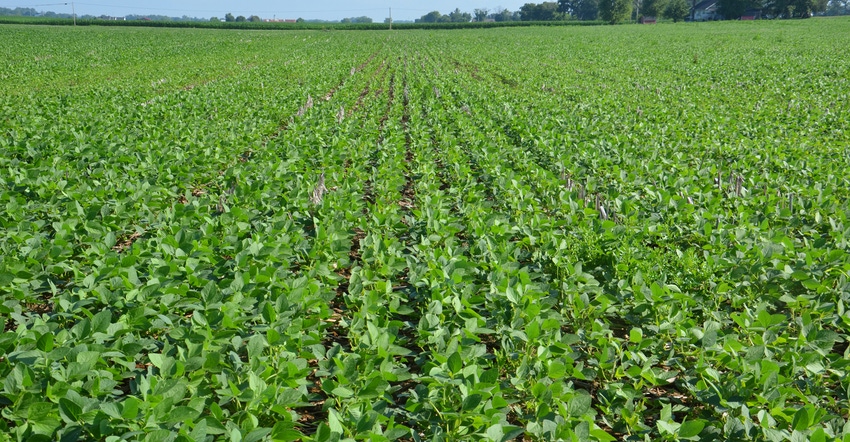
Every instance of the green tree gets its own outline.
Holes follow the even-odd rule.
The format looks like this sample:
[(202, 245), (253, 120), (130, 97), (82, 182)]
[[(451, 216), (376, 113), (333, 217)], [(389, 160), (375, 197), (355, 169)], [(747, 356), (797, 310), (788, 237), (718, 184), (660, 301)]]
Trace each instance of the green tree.
[(612, 24), (620, 23), (628, 20), (632, 12), (632, 0), (599, 0), (599, 14), (601, 19)]
[(594, 20), (598, 19), (599, 15), (599, 0), (581, 0), (577, 7), (575, 16), (580, 20)]
[(826, 14), (830, 16), (845, 15), (850, 15), (850, 0), (828, 0), (828, 4), (825, 10)]
[(490, 11), (486, 8), (476, 8), (473, 12), (474, 17), (476, 22), (483, 22), (487, 17)]
[(232, 13), (227, 13), (225, 16), (225, 21), (228, 22), (233, 22), (236, 20)]
[(828, 0), (785, 0), (784, 11), (779, 11), (778, 8), (782, 6), (783, 1), (779, 0), (774, 3), (777, 10), (772, 11), (774, 15), (779, 15), (785, 12), (788, 18), (808, 18), (814, 14), (826, 11), (828, 4)]
[(365, 16), (361, 16), (359, 17), (355, 17), (345, 18), (341, 20), (341, 23), (373, 23), (373, 19), (371, 17)]
[(237, 16), (235, 21), (238, 22), (246, 22), (247, 20), (245, 16), (239, 15), (241, 16)]
[(544, 2), (539, 4), (531, 3), (527, 3), (520, 7), (521, 20), (526, 21), (549, 21), (562, 19), (564, 15), (559, 12), (559, 5), (555, 2)]
[(470, 22), (472, 19), (472, 15), (465, 12), (461, 12), (459, 8), (457, 8), (448, 15), (449, 21), (454, 22)]
[(745, 13), (749, 9), (760, 8), (760, 4), (752, 0), (719, 0), (718, 11), (721, 15), (727, 19), (737, 19)]
[(598, 16), (598, 0), (558, 0), (558, 10), (563, 14), (572, 16), (580, 20), (595, 20)]
[(669, 1), (663, 11), (665, 17), (671, 19), (675, 22), (683, 21), (688, 15), (690, 11), (688, 6), (686, 0), (669, 0)]
[(526, 3), (519, 8), (521, 15), (521, 21), (537, 21), (537, 5), (534, 3)]
[[(643, 0), (643, 6), (641, 12), (642, 16), (657, 17), (662, 15), (665, 11), (668, 5), (669, 0)], [(688, 8), (686, 4), (686, 10)]]
[(492, 14), (492, 18), (497, 22), (505, 22), (514, 20), (514, 13), (513, 13), (507, 9), (501, 9), (503, 10), (498, 10)]
[(259, 16), (255, 15), (252, 15), (249, 19), (250, 22), (261, 22), (262, 20)]
[(442, 21), (443, 15), (438, 11), (432, 11), (418, 19), (416, 19), (416, 22), (431, 23), (436, 23)]

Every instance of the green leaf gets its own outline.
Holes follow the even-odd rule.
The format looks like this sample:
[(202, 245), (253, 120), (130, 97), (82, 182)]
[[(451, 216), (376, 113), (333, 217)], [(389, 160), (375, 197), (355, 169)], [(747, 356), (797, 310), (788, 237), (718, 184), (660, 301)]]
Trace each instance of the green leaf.
[(591, 409), (592, 399), (590, 395), (583, 393), (578, 393), (569, 400), (568, 405), (568, 411), (571, 417), (579, 417), (585, 414)]
[(208, 427), (207, 423), (205, 419), (200, 419), (194, 426), (190, 434), (190, 438), (194, 441), (205, 440), (208, 434)]
[(341, 398), (349, 398), (353, 396), (354, 396), (354, 391), (348, 388), (340, 386), (333, 389), (331, 392), (334, 395)]
[(718, 333), (717, 333), (720, 328), (720, 324), (716, 322), (712, 321), (707, 321), (705, 324), (704, 332), (702, 340), (702, 348), (709, 348), (715, 346), (717, 341)]
[(806, 289), (814, 291), (818, 290), (821, 286), (821, 285), (817, 280), (813, 279), (809, 279), (802, 281), (802, 284)]
[(650, 287), (651, 293), (654, 301), (663, 301), (664, 295), (664, 291), (662, 287), (657, 283), (653, 282)]
[(684, 438), (688, 438), (696, 436), (700, 434), (706, 425), (706, 421), (697, 419), (699, 420), (688, 420), (682, 423), (678, 431), (678, 436)]
[(244, 437), (243, 442), (258, 442), (264, 438), (271, 433), (272, 428), (256, 428), (249, 433)]
[(51, 352), (54, 347), (54, 337), (52, 333), (49, 332), (42, 335), (38, 340), (36, 345), (39, 350), (46, 352)]
[(827, 440), (827, 435), (824, 429), (822, 428), (817, 428), (809, 437), (809, 441), (812, 442), (826, 442)]
[(93, 368), (101, 357), (101, 353), (94, 351), (83, 351), (78, 353), (76, 358), (77, 362), (88, 369)]
[(301, 432), (293, 428), (292, 423), (290, 422), (279, 421), (274, 426), (270, 435), (270, 438), (275, 442), (293, 442), (301, 439), (305, 436)]
[(803, 431), (809, 428), (810, 423), (810, 419), (808, 411), (805, 407), (801, 407), (795, 414), (793, 418), (791, 428), (795, 430)]
[(207, 427), (205, 432), (209, 435), (218, 435), (225, 434), (227, 430), (222, 424), (220, 419), (217, 419), (212, 416), (207, 416), (201, 419), (205, 422)]
[(478, 394), (472, 394), (464, 398), (462, 405), (462, 411), (470, 411), (475, 409), (481, 403), (482, 399), (482, 395)]
[(671, 421), (672, 419), (672, 408), (670, 404), (669, 403), (665, 403), (662, 407), (662, 409), (660, 413), (660, 420), (667, 421)]
[(332, 408), (328, 410), (328, 425), (332, 434), (342, 435), (344, 432), (344, 428), (341, 422), (341, 417), (338, 411)]
[(156, 367), (161, 369), (162, 368), (165, 357), (161, 354), (153, 353), (149, 353), (148, 357), (151, 363), (152, 364)]
[(756, 364), (763, 360), (765, 352), (765, 347), (760, 345), (756, 345), (748, 348), (745, 356), (745, 360), (750, 363)]
[(11, 273), (7, 272), (0, 272), (0, 287), (7, 286), (15, 279), (15, 275)]
[(126, 419), (136, 419), (138, 415), (142, 401), (133, 396), (129, 396), (122, 402), (122, 406), (121, 413), (122, 417)]
[(170, 431), (165, 429), (158, 429), (152, 431), (148, 433), (144, 439), (145, 442), (166, 442), (170, 439), (172, 435)]
[(61, 418), (67, 423), (72, 424), (80, 422), (82, 414), (82, 408), (78, 405), (70, 400), (65, 398), (60, 398), (59, 403), (59, 413)]
[(662, 434), (672, 435), (676, 435), (679, 428), (680, 428), (680, 424), (673, 421), (658, 420), (657, 423), (657, 427)]
[(172, 424), (187, 421), (193, 421), (199, 417), (201, 413), (199, 410), (196, 410), (186, 406), (177, 406), (172, 409), (168, 415), (168, 423)]
[(106, 333), (110, 324), (112, 319), (112, 315), (111, 311), (107, 310), (103, 310), (92, 317), (91, 326), (91, 333)]
[(573, 430), (578, 441), (583, 442), (589, 442), (590, 436), (590, 424), (588, 421), (584, 420), (574, 427)]
[(548, 375), (551, 379), (556, 380), (563, 379), (566, 375), (566, 367), (564, 363), (558, 360), (550, 360), (548, 367)]
[(503, 429), (501, 424), (495, 424), (487, 428), (486, 433), (487, 437), (492, 441), (501, 441), (504, 435)]
[(795, 270), (791, 275), (794, 280), (800, 281), (804, 281), (810, 278), (809, 274), (805, 272), (799, 270)]
[(29, 405), (27, 409), (27, 418), (35, 433), (45, 435), (52, 435), (55, 430), (62, 424), (62, 420), (57, 416), (55, 404), (47, 402), (36, 402)]
[(396, 440), (403, 437), (411, 435), (411, 429), (405, 426), (401, 425), (395, 425), (393, 428), (389, 429), (384, 433), (384, 437), (385, 437), (391, 441)]
[(249, 339), (247, 347), (248, 355), (249, 359), (254, 359), (262, 355), (264, 348), (268, 345), (265, 336), (259, 334), (255, 334)]
[(617, 440), (617, 438), (611, 435), (605, 431), (599, 428), (595, 428), (590, 431), (590, 435), (596, 439), (602, 442), (612, 442)]
[(453, 352), (449, 357), (447, 363), (450, 372), (455, 373), (459, 373), (463, 366), (461, 355), (457, 352)]
[(114, 402), (105, 402), (100, 404), (100, 409), (106, 415), (115, 419), (122, 419), (121, 411), (118, 404)]
[(535, 320), (531, 320), (525, 329), (527, 337), (531, 341), (535, 340), (539, 337), (540, 333), (540, 324)]
[(643, 340), (643, 333), (642, 329), (638, 328), (632, 328), (630, 331), (629, 338), (630, 342), (640, 344)]
[(322, 421), (317, 428), (313, 438), (317, 442), (329, 442), (333, 440), (338, 441), (342, 433), (340, 432), (334, 432), (330, 429), (328, 424)]
[(505, 442), (518, 440), (525, 432), (524, 428), (519, 427), (511, 425), (506, 425), (501, 428), (505, 433), (500, 442)]
[(279, 332), (272, 328), (271, 328), (267, 330), (267, 341), (270, 345), (274, 345), (278, 343), (281, 339), (281, 336)]

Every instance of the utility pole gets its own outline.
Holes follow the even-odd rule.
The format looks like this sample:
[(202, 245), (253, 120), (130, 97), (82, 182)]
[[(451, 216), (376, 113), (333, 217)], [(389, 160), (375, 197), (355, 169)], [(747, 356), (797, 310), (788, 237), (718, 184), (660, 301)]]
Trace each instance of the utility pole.
[[(76, 16), (75, 11), (74, 2), (71, 2), (72, 9), (73, 25), (76, 26)], [(67, 3), (66, 4), (67, 6)]]
[(392, 9), (390, 6), (389, 11), (389, 30), (392, 30)]

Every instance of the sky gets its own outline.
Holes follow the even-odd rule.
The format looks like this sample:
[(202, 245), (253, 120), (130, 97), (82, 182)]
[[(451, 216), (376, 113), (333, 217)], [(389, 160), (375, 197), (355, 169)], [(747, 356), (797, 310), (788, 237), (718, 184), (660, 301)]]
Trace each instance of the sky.
[[(486, 8), (492, 11), (500, 7), (514, 11), (529, 0), (435, 0), (425, 1), (403, 0), (315, 0), (304, 2), (261, 0), (192, 0), (178, 1), (156, 0), (141, 1), (117, 0), (86, 0), (72, 3), (77, 14), (122, 16), (131, 14), (203, 17), (223, 17), (227, 12), (246, 16), (257, 15), (263, 18), (308, 19), (338, 20), (348, 17), (370, 16), (375, 22), (382, 22), (388, 15), (391, 7), (393, 20), (413, 20), (435, 9), (445, 14), (457, 8), (470, 13), (476, 8)], [(71, 4), (54, 0), (29, 1), (23, 0), (0, 0), (0, 8), (30, 7), (40, 11), (52, 11), (60, 13), (71, 13)]]

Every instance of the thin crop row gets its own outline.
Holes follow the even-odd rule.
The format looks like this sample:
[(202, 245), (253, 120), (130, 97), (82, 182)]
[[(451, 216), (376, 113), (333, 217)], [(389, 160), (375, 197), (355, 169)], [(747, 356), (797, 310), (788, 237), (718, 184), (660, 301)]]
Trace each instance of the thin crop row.
[[(15, 197), (16, 202), (54, 207), (69, 247), (83, 251), (46, 266), (48, 272), (67, 267), (70, 280), (35, 285), (34, 261), (16, 265), (13, 254), (4, 255), (3, 285), (24, 295), (17, 304), (6, 298), (3, 370), (5, 379), (3, 395), (14, 402), (4, 408), (5, 429), (23, 439), (50, 437), (56, 431), (68, 438), (144, 434), (155, 440), (174, 431), (195, 438), (218, 434), (268, 435), (274, 425), (277, 433), (297, 437), (290, 408), (300, 406), (307, 396), (306, 377), (310, 370), (301, 350), (322, 346), (324, 320), (332, 314), (326, 303), (333, 291), (312, 276), (322, 268), (308, 268), (310, 255), (325, 247), (346, 254), (347, 247), (334, 249), (334, 241), (346, 243), (345, 238), (312, 240), (301, 221), (309, 220), (310, 202), (303, 173), (314, 169), (309, 157), (292, 143), (304, 132), (293, 119), (306, 90), (296, 83), (304, 64), (282, 63), (282, 69), (248, 71), (235, 81), (169, 94), (137, 106), (132, 114), (102, 114), (110, 108), (100, 101), (102, 108), (75, 106), (89, 111), (98, 127), (80, 141), (85, 151), (53, 152), (44, 144), (36, 154), (47, 159), (65, 155), (89, 165), (90, 176), (68, 178), (71, 184), (58, 195), (40, 191), (40, 199)], [(335, 67), (315, 76), (306, 91), (320, 97), (349, 75), (349, 67), (369, 55), (361, 52), (354, 58), (335, 57)], [(25, 193), (35, 186), (51, 184), (34, 173), (39, 162), (16, 160), (31, 171), (15, 189)], [(254, 115), (245, 128), (221, 123), (238, 120), (239, 111)], [(38, 210), (23, 212), (35, 227), (46, 225)], [(42, 247), (51, 252), (65, 243), (51, 234)], [(107, 222), (100, 219), (116, 212), (116, 201), (123, 201), (123, 217)], [(75, 126), (77, 115), (56, 124), (62, 130)], [(53, 198), (69, 198), (70, 210), (62, 209)], [(137, 152), (136, 158), (150, 159), (126, 168), (135, 158), (120, 152)], [(133, 139), (122, 133), (122, 124), (139, 132)], [(21, 235), (7, 229), (9, 241), (20, 241)], [(20, 136), (21, 143), (33, 143), (39, 136)], [(238, 113), (219, 121), (216, 112)], [(260, 367), (275, 378), (256, 377)], [(258, 414), (270, 401), (279, 407)], [(265, 155), (265, 150), (280, 146), (277, 155)], [(268, 358), (263, 351), (272, 344), (276, 350)], [(80, 239), (80, 234), (91, 235), (90, 246)], [(262, 164), (254, 162), (254, 152), (261, 152)], [(53, 171), (66, 165), (53, 160)], [(61, 143), (61, 139), (45, 138), (46, 143)], [(88, 221), (68, 219), (74, 213)], [(140, 186), (128, 195), (128, 186)]]
[[(818, 210), (810, 204), (801, 206), (783, 205), (783, 200), (768, 192), (740, 192), (740, 182), (726, 183), (724, 175), (717, 181), (707, 179), (713, 173), (704, 173), (693, 178), (706, 181), (703, 187), (711, 199), (701, 199), (694, 193), (679, 194), (683, 182), (666, 184), (664, 170), (657, 167), (667, 163), (657, 149), (648, 149), (641, 145), (631, 147), (632, 140), (603, 139), (596, 141), (579, 139), (573, 142), (562, 134), (563, 128), (572, 128), (570, 113), (556, 111), (560, 98), (545, 99), (544, 93), (535, 93), (533, 102), (517, 98), (517, 88), (509, 84), (495, 86), (497, 75), (492, 79), (493, 83), (480, 85), (480, 76), (472, 71), (463, 89), (471, 91), (471, 95), (490, 94), (490, 113), (481, 119), (486, 127), (492, 121), (502, 121), (511, 132), (510, 145), (499, 148), (508, 153), (520, 176), (536, 176), (540, 184), (528, 186), (529, 194), (520, 196), (520, 200), (546, 195), (544, 205), (553, 206), (554, 197), (569, 189), (572, 180), (586, 186), (591, 182), (607, 186), (604, 199), (616, 202), (623, 228), (612, 223), (598, 234), (603, 246), (597, 248), (603, 256), (627, 262), (631, 253), (638, 266), (656, 266), (648, 269), (668, 279), (643, 290), (635, 290), (631, 300), (627, 285), (642, 284), (649, 272), (637, 272), (614, 262), (610, 273), (605, 272), (605, 265), (593, 272), (605, 285), (605, 295), (614, 298), (600, 306), (613, 314), (623, 314), (623, 308), (616, 305), (624, 301), (637, 307), (634, 312), (642, 311), (641, 316), (625, 317), (633, 329), (627, 340), (645, 345), (650, 341), (642, 337), (646, 330), (675, 332), (684, 331), (691, 327), (678, 328), (675, 323), (688, 317), (705, 302), (709, 308), (722, 308), (721, 312), (705, 319), (705, 331), (734, 322), (727, 316), (731, 310), (731, 318), (751, 318), (768, 315), (775, 308), (791, 307), (791, 315), (776, 315), (781, 333), (791, 339), (795, 348), (820, 349), (821, 355), (815, 358), (822, 364), (837, 354), (833, 344), (842, 340), (837, 335), (844, 326), (839, 316), (828, 313), (818, 321), (822, 324), (812, 337), (792, 339), (801, 325), (806, 330), (811, 320), (796, 316), (802, 298), (807, 306), (825, 302), (829, 305), (845, 284), (840, 269), (844, 267), (841, 239), (834, 245), (810, 226), (828, 222), (822, 214), (811, 217)], [(783, 359), (780, 364), (782, 376), (804, 376), (812, 389), (825, 397), (834, 395), (838, 386), (835, 375), (805, 371), (793, 357)], [(825, 194), (816, 186), (816, 195), (798, 186), (799, 191), (825, 205), (821, 211), (831, 213), (829, 224), (832, 228), (838, 226), (834, 219), (845, 219), (844, 215), (831, 194), (844, 188), (839, 184)], [(700, 400), (710, 401), (740, 393), (734, 388), (725, 389), (716, 396), (698, 391), (715, 383), (701, 380), (692, 385), (677, 383), (679, 389), (691, 390)], [(684, 296), (676, 294), (677, 286), (669, 284), (669, 277), (682, 278), (705, 274), (707, 269), (715, 276), (693, 281), (698, 284), (712, 283), (704, 288), (692, 285)], [(764, 216), (783, 230), (772, 232), (767, 221), (755, 223), (739, 215), (750, 211), (750, 204), (768, 206)], [(681, 277), (668, 271), (677, 269), (651, 248), (651, 243), (666, 243), (673, 260), (684, 258)], [(690, 336), (681, 334), (684, 355), (695, 344), (704, 348), (707, 343), (717, 342), (713, 337), (706, 342), (704, 332)], [(761, 303), (753, 297), (765, 290), (778, 290), (784, 299), (773, 305)], [(721, 359), (718, 373), (738, 373), (738, 379), (750, 379), (745, 367), (734, 364), (729, 365)], [(805, 253), (796, 255), (796, 263), (805, 267), (796, 269), (778, 255), (783, 249), (795, 250), (802, 247)], [(693, 151), (684, 149), (683, 153), (674, 155), (671, 167), (678, 168), (696, 158)], [(834, 421), (835, 416), (826, 412), (820, 420), (824, 430), (806, 430), (833, 434), (837, 431)], [(741, 328), (736, 331), (747, 337), (758, 331), (751, 320), (735, 321)], [(772, 247), (768, 241), (757, 247), (743, 245), (764, 234), (785, 246)], [(703, 242), (692, 243), (704, 233), (715, 246), (709, 254), (693, 247), (708, 246)], [(791, 426), (791, 418), (805, 408), (790, 407), (781, 413), (786, 426)], [(692, 226), (701, 219), (695, 215), (717, 220), (718, 210), (729, 213), (724, 220), (713, 225), (704, 221)], [(823, 273), (823, 269), (835, 269), (834, 279), (824, 285), (817, 280)], [(669, 319), (647, 329), (647, 313), (660, 319), (667, 314)], [(768, 344), (755, 337), (749, 351), (754, 354)], [(711, 301), (731, 297), (732, 308), (727, 310), (723, 305)], [(840, 409), (827, 400), (818, 403), (834, 413)], [(740, 314), (733, 310), (747, 307), (751, 302), (756, 312)], [(820, 162), (824, 178), (831, 179), (833, 171)], [(694, 288), (704, 295), (689, 301), (688, 296)], [(729, 333), (724, 342), (741, 340), (740, 335)], [(724, 352), (739, 353), (747, 348), (731, 346)], [(652, 185), (635, 186), (636, 179), (648, 180)], [(688, 374), (700, 373), (697, 378), (704, 376), (702, 365)], [(783, 434), (781, 430), (769, 429), (770, 437)], [(683, 368), (691, 366), (691, 361), (684, 359), (679, 362)], [(634, 377), (642, 373), (625, 370), (627, 377)], [(844, 229), (840, 227), (830, 238), (840, 237)], [(792, 296), (782, 295), (782, 291), (799, 294), (796, 299)], [(502, 98), (509, 103), (492, 100), (493, 95)], [(641, 302), (639, 296), (646, 296), (651, 304)], [(738, 431), (737, 426), (727, 426), (726, 431)], [(785, 397), (790, 391), (786, 390), (774, 397)], [(623, 412), (622, 424), (631, 420)], [(792, 237), (788, 234), (795, 231), (804, 235)], [(505, 94), (495, 93), (500, 87), (506, 90)], [(581, 111), (581, 107), (569, 106), (573, 111)], [(524, 73), (534, 75), (534, 70), (525, 69)], [(624, 203), (629, 203), (630, 210), (623, 210)], [(765, 272), (766, 279), (753, 272)], [(575, 306), (587, 311), (587, 304)], [(836, 364), (836, 369), (841, 371), (842, 364)], [(558, 170), (569, 172), (558, 176)], [(509, 107), (514, 114), (505, 114)], [(612, 133), (621, 133), (614, 126)], [(759, 400), (748, 404), (758, 406)], [(616, 173), (624, 169), (628, 174)], [(552, 252), (552, 246), (543, 249)], [(809, 259), (799, 261), (803, 255)], [(556, 82), (551, 87), (562, 86)], [(648, 132), (654, 126), (646, 126)], [(732, 293), (743, 293), (743, 297)]]

